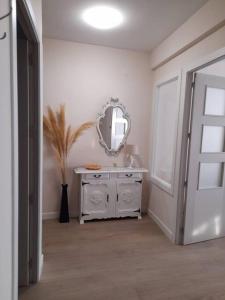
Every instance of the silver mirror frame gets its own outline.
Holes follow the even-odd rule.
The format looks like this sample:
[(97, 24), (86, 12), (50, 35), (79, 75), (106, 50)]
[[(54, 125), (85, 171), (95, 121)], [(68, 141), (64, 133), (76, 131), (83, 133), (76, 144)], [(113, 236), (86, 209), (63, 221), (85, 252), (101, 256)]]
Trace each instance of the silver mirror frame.
[[(120, 103), (118, 98), (111, 98), (109, 102), (105, 105), (103, 107), (103, 112), (98, 114), (97, 119), (97, 124), (96, 126), (99, 137), (99, 143), (105, 148), (105, 152), (110, 156), (117, 156), (125, 144), (130, 131), (131, 126), (131, 122), (130, 117), (126, 110), (125, 106), (121, 103)], [(101, 131), (99, 126), (100, 122), (101, 119), (105, 117), (105, 114), (106, 110), (110, 107), (114, 107), (112, 108), (120, 107), (123, 112), (123, 118), (125, 118), (127, 120), (128, 126), (126, 133), (117, 150), (116, 151), (111, 149), (109, 149), (102, 136)]]

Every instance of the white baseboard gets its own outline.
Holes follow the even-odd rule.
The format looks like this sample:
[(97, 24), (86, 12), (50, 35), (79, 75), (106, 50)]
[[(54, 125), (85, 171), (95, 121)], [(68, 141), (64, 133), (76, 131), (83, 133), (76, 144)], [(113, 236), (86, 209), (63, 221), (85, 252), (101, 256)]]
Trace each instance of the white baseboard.
[(153, 219), (153, 220), (160, 228), (169, 239), (174, 243), (175, 243), (175, 237), (173, 233), (159, 217), (153, 212), (149, 209), (148, 210), (148, 216)]
[[(43, 212), (42, 215), (42, 220), (46, 220), (57, 219), (59, 218), (59, 213), (58, 211), (56, 212)], [(72, 211), (71, 213), (70, 211), (70, 217), (77, 217), (78, 215), (77, 213)]]
[(59, 213), (57, 212), (43, 212), (42, 215), (42, 219), (44, 220), (57, 219), (59, 217)]

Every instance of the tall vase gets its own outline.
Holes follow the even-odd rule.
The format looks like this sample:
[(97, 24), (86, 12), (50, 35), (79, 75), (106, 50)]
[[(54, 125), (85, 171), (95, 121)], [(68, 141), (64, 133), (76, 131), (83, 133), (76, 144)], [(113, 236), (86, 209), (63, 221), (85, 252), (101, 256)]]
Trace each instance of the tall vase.
[(69, 222), (69, 218), (68, 201), (68, 196), (67, 192), (68, 184), (62, 184), (62, 188), (61, 205), (59, 221), (61, 223), (67, 223)]

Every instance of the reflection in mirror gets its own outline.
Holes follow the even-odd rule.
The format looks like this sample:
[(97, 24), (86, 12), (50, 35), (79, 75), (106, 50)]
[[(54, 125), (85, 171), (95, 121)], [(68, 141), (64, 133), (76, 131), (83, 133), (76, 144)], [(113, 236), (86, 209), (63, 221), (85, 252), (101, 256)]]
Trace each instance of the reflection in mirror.
[(103, 114), (98, 117), (97, 127), (100, 138), (100, 142), (105, 148), (107, 153), (113, 155), (117, 154), (124, 144), (126, 140), (129, 131), (130, 125), (130, 120), (128, 115), (125, 110), (124, 106), (118, 102), (118, 99), (111, 99), (111, 101), (106, 105), (104, 109)]
[(101, 131), (102, 135), (103, 138), (109, 149), (116, 151), (122, 142), (128, 127), (128, 124), (127, 119), (123, 118), (123, 112), (121, 108), (117, 107), (110, 107), (106, 109), (105, 113), (105, 117), (100, 120), (99, 127)]

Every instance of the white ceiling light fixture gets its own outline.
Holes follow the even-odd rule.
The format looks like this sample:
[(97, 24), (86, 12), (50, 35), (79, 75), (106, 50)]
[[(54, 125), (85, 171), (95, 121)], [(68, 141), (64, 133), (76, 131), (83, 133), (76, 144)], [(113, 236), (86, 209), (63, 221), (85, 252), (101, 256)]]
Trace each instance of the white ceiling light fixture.
[(118, 9), (108, 6), (98, 5), (100, 6), (95, 6), (87, 9), (83, 12), (82, 17), (83, 20), (89, 25), (97, 29), (106, 30), (112, 29), (122, 24), (124, 20), (124, 18), (122, 14)]

